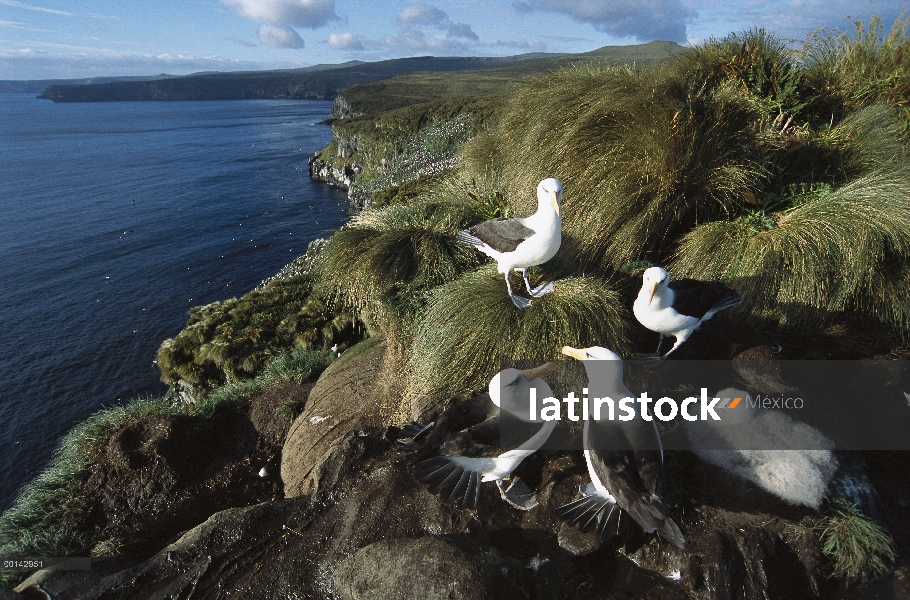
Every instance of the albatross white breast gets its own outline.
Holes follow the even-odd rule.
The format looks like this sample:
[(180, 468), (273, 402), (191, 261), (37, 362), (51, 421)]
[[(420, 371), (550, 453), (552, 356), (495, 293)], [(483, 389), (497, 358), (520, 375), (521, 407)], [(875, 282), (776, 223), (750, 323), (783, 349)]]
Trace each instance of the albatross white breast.
[[(415, 479), (429, 487), (430, 492), (441, 496), (443, 500), (463, 508), (477, 508), (481, 482), (496, 481), (503, 499), (516, 508), (528, 511), (537, 505), (536, 495), (519, 479), (511, 476), (522, 461), (542, 447), (555, 427), (557, 422), (527, 422), (527, 415), (531, 388), (535, 389), (538, 399), (553, 396), (550, 387), (540, 376), (555, 367), (556, 363), (550, 362), (532, 370), (506, 369), (494, 376), (489, 385), (489, 398), (480, 396), (458, 404), (443, 412), (437, 420), (428, 426), (409, 426), (402, 431), (413, 439), (405, 444), (415, 451), (419, 460), (414, 467)], [(522, 427), (522, 432), (512, 431), (522, 440), (510, 448), (503, 448), (500, 439), (501, 412), (507, 406), (519, 411), (516, 427)], [(511, 398), (502, 398), (507, 393)]]
[(671, 282), (669, 273), (661, 267), (652, 267), (644, 271), (642, 287), (633, 305), (633, 311), (638, 321), (646, 328), (660, 334), (660, 339), (655, 356), (660, 356), (660, 349), (666, 336), (676, 337), (675, 345), (662, 357), (670, 356), (705, 321), (721, 310), (733, 306), (742, 300), (737, 292), (718, 282), (683, 279)]
[(504, 274), (509, 295), (514, 305), (519, 309), (530, 307), (531, 301), (513, 293), (509, 280), (509, 272), (513, 269), (520, 271), (529, 294), (533, 297), (539, 297), (553, 291), (552, 281), (532, 289), (527, 278), (526, 268), (545, 263), (555, 255), (561, 244), (561, 214), (562, 184), (557, 178), (548, 178), (541, 181), (537, 187), (538, 209), (536, 213), (526, 218), (495, 218), (459, 232), (456, 237), (460, 241), (474, 246), (483, 253), (497, 261), (499, 273)]
[[(630, 516), (646, 533), (654, 532), (681, 549), (684, 541), (679, 525), (658, 496), (662, 483), (663, 449), (655, 422), (646, 422), (639, 417), (631, 421), (598, 421), (591, 419), (585, 421), (583, 438), (584, 452), (591, 483), (580, 490), (582, 497), (554, 510), (557, 517), (579, 526), (584, 532), (594, 527), (600, 537), (621, 535), (628, 530)], [(623, 384), (623, 364), (619, 356), (607, 349), (597, 346), (585, 349), (577, 349), (566, 346), (562, 350), (564, 354), (582, 361), (588, 376), (588, 394), (592, 397), (603, 398), (608, 397), (617, 402), (623, 398), (636, 396)]]

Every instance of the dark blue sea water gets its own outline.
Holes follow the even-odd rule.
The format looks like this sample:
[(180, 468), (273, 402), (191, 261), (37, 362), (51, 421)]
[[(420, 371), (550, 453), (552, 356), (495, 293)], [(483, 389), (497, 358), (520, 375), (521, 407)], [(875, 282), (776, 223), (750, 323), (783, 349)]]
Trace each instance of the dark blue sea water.
[(26, 95), (0, 93), (0, 510), (9, 507), (20, 487), (46, 464), (57, 441), (70, 427), (101, 406), (122, 403), (143, 393), (164, 393), (153, 359), (161, 342), (181, 330), (191, 306), (242, 295), (306, 250), (307, 242), (341, 225), (348, 215), (345, 194), (308, 180), (307, 157), (330, 141), (330, 127), (316, 123), (329, 115), (330, 101), (245, 101), (55, 104)]

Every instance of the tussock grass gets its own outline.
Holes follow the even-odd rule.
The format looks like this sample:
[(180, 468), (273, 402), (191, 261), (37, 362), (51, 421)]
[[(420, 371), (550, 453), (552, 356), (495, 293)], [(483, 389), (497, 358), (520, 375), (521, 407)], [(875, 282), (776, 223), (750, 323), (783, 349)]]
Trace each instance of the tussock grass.
[(344, 310), (358, 312), (374, 330), (402, 329), (407, 326), (424, 291), (456, 278), (461, 272), (479, 265), (479, 257), (474, 249), (455, 240), (454, 233), (478, 219), (476, 213), (462, 203), (418, 200), (407, 205), (393, 205), (378, 209), (368, 209), (352, 220), (349, 226), (332, 236), (323, 250), (318, 291)]
[(410, 354), (410, 370), (405, 398), (428, 397), (439, 398), (462, 397), (484, 389), (492, 375), (500, 369), (501, 361), (559, 359), (562, 345), (584, 346), (601, 345), (627, 355), (631, 349), (626, 332), (629, 326), (629, 310), (609, 283), (597, 277), (577, 276), (557, 280), (554, 293), (535, 300), (530, 308), (520, 311), (515, 309), (507, 295), (503, 278), (491, 265), (434, 290), (415, 327), (415, 335)]
[(878, 317), (905, 334), (910, 333), (910, 300), (900, 282), (907, 280), (907, 257), (910, 252), (910, 172), (906, 167), (877, 170), (836, 190), (801, 198), (795, 207), (781, 213), (769, 215), (753, 213), (732, 221), (719, 221), (699, 226), (684, 237), (670, 268), (674, 276), (724, 280), (733, 284), (743, 297), (743, 304), (737, 310), (776, 319), (782, 325), (796, 327), (817, 327), (819, 318), (828, 318), (852, 308)]
[(845, 579), (849, 583), (863, 583), (888, 573), (897, 558), (893, 540), (886, 530), (864, 513), (854, 504), (837, 496), (821, 520), (811, 525), (803, 523), (787, 527), (784, 532), (797, 538), (805, 535), (817, 536), (821, 544), (822, 553), (830, 561), (832, 577)]
[(637, 259), (660, 256), (677, 236), (696, 223), (736, 213), (745, 193), (762, 185), (765, 172), (758, 157), (750, 151), (756, 114), (752, 106), (730, 87), (693, 91), (661, 70), (637, 73), (629, 69), (580, 67), (536, 79), (515, 98), (496, 132), (500, 146), (492, 154), (488, 138), (465, 148), (465, 162), (476, 167), (489, 163), (501, 170), (503, 180), (508, 181), (518, 214), (528, 214), (535, 209), (533, 190), (541, 178), (554, 175), (565, 183), (564, 232), (579, 239), (577, 261), (608, 270)]
[(910, 55), (910, 17), (905, 13), (895, 21), (886, 35), (880, 18), (873, 16), (868, 23), (857, 20), (853, 21), (853, 32), (843, 32), (823, 27), (810, 34), (802, 47), (803, 63), (807, 79), (826, 96), (826, 102), (834, 112), (884, 101), (902, 114), (902, 127), (905, 141), (910, 135)]

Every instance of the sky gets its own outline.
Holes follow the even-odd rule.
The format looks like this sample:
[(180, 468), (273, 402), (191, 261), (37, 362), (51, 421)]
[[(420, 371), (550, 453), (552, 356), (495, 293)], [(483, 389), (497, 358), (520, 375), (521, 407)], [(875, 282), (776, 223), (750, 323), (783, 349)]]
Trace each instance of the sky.
[(291, 68), (359, 60), (370, 61), (411, 56), (496, 56), (535, 52), (585, 52), (604, 46), (667, 40), (690, 45), (760, 26), (784, 39), (798, 41), (817, 28), (851, 29), (849, 18), (867, 20), (875, 13), (889, 27), (904, 10), (910, 10), (909, 0), (456, 0), (416, 2), (385, 0), (0, 0), (0, 79), (41, 79)]

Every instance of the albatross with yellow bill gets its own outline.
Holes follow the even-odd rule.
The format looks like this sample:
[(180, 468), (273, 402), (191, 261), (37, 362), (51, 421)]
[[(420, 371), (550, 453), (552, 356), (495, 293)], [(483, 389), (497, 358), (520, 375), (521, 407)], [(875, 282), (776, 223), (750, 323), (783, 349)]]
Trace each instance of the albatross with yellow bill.
[(542, 296), (553, 291), (554, 287), (551, 281), (532, 289), (527, 277), (527, 268), (545, 263), (555, 255), (561, 244), (561, 219), (562, 183), (557, 178), (548, 178), (541, 181), (537, 186), (538, 211), (527, 218), (495, 218), (458, 232), (456, 240), (475, 246), (478, 250), (497, 261), (499, 273), (504, 274), (509, 295), (514, 305), (520, 309), (530, 307), (531, 300), (514, 295), (509, 280), (509, 272), (514, 269), (520, 271), (531, 298)]
[[(489, 397), (482, 395), (458, 404), (444, 411), (436, 421), (427, 426), (414, 425), (403, 428), (403, 433), (413, 438), (403, 446), (417, 453), (418, 461), (414, 467), (415, 479), (429, 487), (430, 492), (441, 496), (444, 501), (462, 508), (476, 508), (479, 500), (481, 482), (495, 481), (504, 500), (519, 510), (530, 510), (537, 505), (536, 495), (518, 478), (513, 478), (512, 474), (522, 461), (542, 447), (555, 427), (556, 421), (527, 421), (529, 399), (532, 387), (539, 399), (553, 396), (550, 387), (540, 376), (556, 367), (556, 362), (549, 362), (536, 368), (527, 370), (505, 369), (495, 375), (489, 384)], [(500, 441), (501, 410), (516, 411), (526, 431), (514, 432), (522, 441), (509, 448), (504, 448)]]
[[(663, 449), (655, 423), (643, 421), (640, 416), (630, 421), (585, 420), (583, 434), (584, 454), (591, 483), (580, 490), (582, 497), (554, 510), (557, 517), (579, 526), (584, 532), (594, 527), (601, 538), (621, 535), (629, 529), (629, 516), (647, 533), (654, 532), (681, 549), (684, 543), (683, 535), (677, 522), (658, 495), (662, 486)], [(583, 362), (588, 378), (588, 396), (613, 399), (617, 404), (621, 399), (636, 397), (623, 383), (623, 363), (619, 356), (607, 349), (597, 346), (581, 349), (564, 346), (563, 353)]]
[[(718, 311), (735, 305), (741, 301), (740, 294), (719, 282), (684, 279), (670, 281), (670, 274), (662, 267), (651, 267), (644, 271), (642, 287), (633, 305), (633, 312), (639, 322), (648, 329), (660, 334), (660, 340), (654, 356), (665, 358), (676, 350), (706, 321), (713, 317)], [(675, 344), (666, 354), (660, 356), (660, 349), (666, 336), (675, 336)]]

